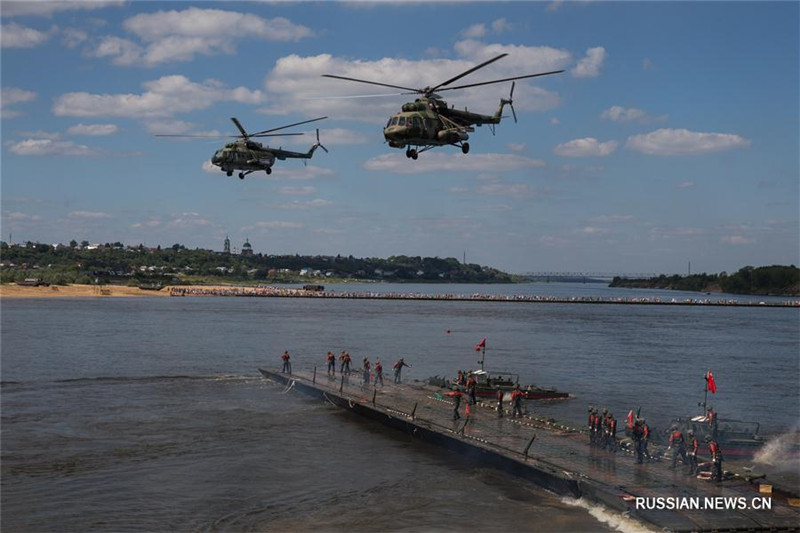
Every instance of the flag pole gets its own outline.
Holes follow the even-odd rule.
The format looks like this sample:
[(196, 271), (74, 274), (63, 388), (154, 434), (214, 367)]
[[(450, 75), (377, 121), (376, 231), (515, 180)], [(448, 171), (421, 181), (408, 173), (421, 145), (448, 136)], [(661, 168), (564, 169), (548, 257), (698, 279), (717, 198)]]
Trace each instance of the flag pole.
[(484, 369), (485, 349), (485, 343), (481, 348), (481, 359), (479, 362), (481, 366), (481, 370), (483, 371)]

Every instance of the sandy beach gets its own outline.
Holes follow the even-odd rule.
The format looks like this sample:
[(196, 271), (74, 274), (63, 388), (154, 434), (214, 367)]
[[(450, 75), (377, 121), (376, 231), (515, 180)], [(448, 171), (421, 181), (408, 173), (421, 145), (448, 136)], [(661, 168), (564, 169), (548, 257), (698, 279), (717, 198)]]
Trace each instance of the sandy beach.
[(79, 285), (59, 286), (53, 285), (44, 287), (22, 286), (14, 284), (1, 284), (0, 289), (0, 298), (48, 298), (71, 297), (139, 297), (143, 296), (156, 297), (169, 297), (169, 289), (165, 287), (159, 291), (153, 290), (145, 290), (135, 287), (107, 285), (103, 286), (89, 285)]

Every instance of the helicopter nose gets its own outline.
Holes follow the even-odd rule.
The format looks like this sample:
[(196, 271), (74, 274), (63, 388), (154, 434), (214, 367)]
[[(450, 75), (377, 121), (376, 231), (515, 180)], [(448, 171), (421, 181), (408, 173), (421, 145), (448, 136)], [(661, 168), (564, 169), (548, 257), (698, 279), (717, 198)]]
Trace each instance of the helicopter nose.
[(391, 126), (384, 129), (384, 136), (387, 141), (397, 140), (401, 138), (405, 129), (404, 127), (395, 126)]

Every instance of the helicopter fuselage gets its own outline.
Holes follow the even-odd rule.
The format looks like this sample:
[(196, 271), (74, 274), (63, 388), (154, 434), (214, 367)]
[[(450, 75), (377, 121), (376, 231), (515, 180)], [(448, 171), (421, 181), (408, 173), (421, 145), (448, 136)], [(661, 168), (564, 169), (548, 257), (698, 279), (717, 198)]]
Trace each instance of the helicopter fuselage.
[(420, 98), (402, 106), (402, 111), (393, 115), (389, 120), (384, 129), (384, 137), (390, 146), (396, 148), (404, 148), (408, 146), (424, 146), (428, 147), (450, 145), (457, 145), (469, 139), (468, 133), (474, 131), (473, 125), (480, 126), (484, 124), (498, 124), (501, 119), (502, 108), (505, 105), (502, 100), (496, 115), (485, 115), (447, 107), (447, 102), (438, 98)]
[(275, 162), (276, 156), (274, 152), (260, 144), (252, 141), (247, 141), (246, 143), (242, 142), (229, 143), (215, 153), (211, 160), (212, 164), (219, 167), (223, 171), (228, 172), (232, 172), (236, 170), (243, 171), (254, 171), (271, 169)]

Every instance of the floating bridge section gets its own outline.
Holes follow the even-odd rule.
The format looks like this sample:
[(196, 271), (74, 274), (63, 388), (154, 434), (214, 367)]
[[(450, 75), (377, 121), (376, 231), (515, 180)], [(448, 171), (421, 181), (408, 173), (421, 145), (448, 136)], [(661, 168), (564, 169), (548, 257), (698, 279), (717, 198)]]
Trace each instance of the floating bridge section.
[[(452, 421), (452, 405), (439, 388), (418, 382), (403, 384), (386, 383), (384, 387), (364, 386), (357, 375), (346, 376), (299, 372), (291, 375), (259, 369), (263, 376), (286, 387), (323, 400), (343, 409), (406, 433), (411, 438), (447, 448), (484, 466), (493, 467), (528, 480), (559, 495), (584, 498), (668, 531), (800, 531), (800, 509), (789, 504), (792, 500), (778, 496), (763, 498), (758, 491), (758, 486), (736, 477), (717, 484), (686, 475), (684, 469), (672, 470), (662, 462), (637, 465), (629, 452), (621, 449), (616, 453), (588, 446), (585, 431), (531, 415), (518, 418), (506, 416), (500, 419), (490, 403), (471, 406), (471, 414), (459, 420)], [(664, 506), (699, 503), (699, 508), (659, 509), (659, 500)], [(772, 509), (758, 509), (756, 503), (769, 501)], [(738, 508), (726, 509), (726, 501), (737, 502)], [(535, 402), (526, 402), (530, 408), (535, 408)]]

